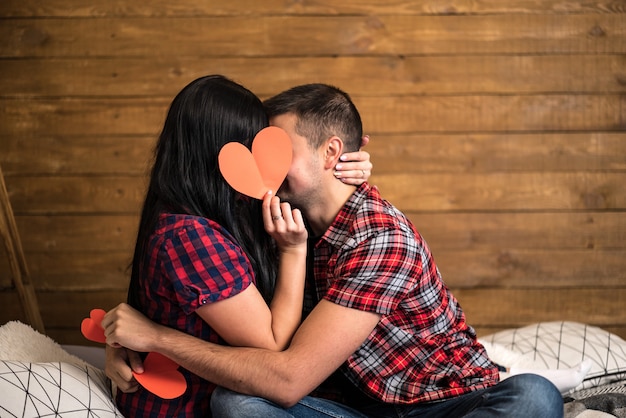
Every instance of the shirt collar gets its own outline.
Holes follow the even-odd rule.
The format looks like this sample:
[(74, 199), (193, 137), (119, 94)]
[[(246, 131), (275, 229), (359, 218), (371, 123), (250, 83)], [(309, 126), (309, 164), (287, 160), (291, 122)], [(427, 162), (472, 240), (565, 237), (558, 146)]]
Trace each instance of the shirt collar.
[(353, 235), (353, 226), (359, 210), (362, 206), (364, 200), (366, 199), (372, 188), (366, 181), (359, 186), (342, 207), (332, 223), (318, 242), (325, 241), (331, 245), (337, 247)]

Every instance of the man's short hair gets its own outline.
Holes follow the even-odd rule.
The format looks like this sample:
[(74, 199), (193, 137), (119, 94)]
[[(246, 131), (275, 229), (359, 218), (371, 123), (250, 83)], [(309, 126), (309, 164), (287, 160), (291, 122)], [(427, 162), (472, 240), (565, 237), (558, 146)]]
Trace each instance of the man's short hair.
[(345, 152), (357, 151), (360, 147), (363, 129), (360, 114), (348, 94), (333, 86), (319, 83), (314, 83), (294, 87), (268, 99), (263, 103), (270, 118), (289, 113), (295, 114), (297, 118), (295, 129), (298, 134), (306, 138), (310, 146), (316, 149), (328, 138), (335, 135), (341, 138), (344, 142)]

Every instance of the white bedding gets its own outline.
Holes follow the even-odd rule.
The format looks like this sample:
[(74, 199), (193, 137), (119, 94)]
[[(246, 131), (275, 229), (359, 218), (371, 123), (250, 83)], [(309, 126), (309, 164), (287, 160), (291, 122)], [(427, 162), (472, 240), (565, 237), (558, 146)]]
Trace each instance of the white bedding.
[[(11, 396), (2, 396), (0, 402), (0, 416), (37, 417), (51, 413), (57, 413), (64, 417), (82, 416), (123, 417), (113, 403), (111, 383), (104, 373), (104, 348), (83, 346), (62, 346), (29, 326), (18, 321), (12, 321), (0, 326), (0, 393)], [(523, 328), (507, 330), (481, 338), (491, 358), (500, 365), (542, 369), (549, 368), (571, 367), (586, 358), (594, 359), (594, 366), (581, 386), (564, 396), (564, 410), (566, 418), (583, 418), (626, 417), (626, 341), (597, 327), (569, 322), (537, 323)]]

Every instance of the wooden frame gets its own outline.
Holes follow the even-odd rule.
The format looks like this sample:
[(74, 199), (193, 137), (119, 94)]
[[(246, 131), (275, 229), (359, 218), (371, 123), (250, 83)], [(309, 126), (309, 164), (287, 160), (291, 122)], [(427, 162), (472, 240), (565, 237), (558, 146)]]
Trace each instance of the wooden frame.
[(1, 168), (0, 169), (0, 234), (6, 247), (14, 285), (17, 291), (28, 322), (39, 332), (45, 333), (43, 321), (40, 312), (33, 285), (30, 279), (17, 227), (13, 213)]

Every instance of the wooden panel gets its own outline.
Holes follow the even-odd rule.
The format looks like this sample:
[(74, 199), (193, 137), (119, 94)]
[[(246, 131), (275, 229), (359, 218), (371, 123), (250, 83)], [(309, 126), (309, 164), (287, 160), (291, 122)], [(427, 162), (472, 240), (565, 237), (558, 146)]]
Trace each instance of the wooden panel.
[[(370, 153), (376, 175), (391, 173), (440, 173), (542, 171), (601, 171), (626, 169), (626, 133), (598, 133), (520, 134), (451, 134), (397, 135), (375, 134), (365, 149)], [(5, 175), (58, 174), (108, 174), (147, 175), (156, 137), (93, 137), (0, 137), (0, 159)]]
[(66, 213), (84, 213), (97, 212), (101, 213), (138, 214), (145, 194), (145, 179), (141, 177), (7, 177), (7, 187), (16, 214), (30, 213), (35, 214)]
[[(9, 254), (5, 246), (0, 246), (0, 294), (8, 290), (17, 291), (14, 284), (13, 279), (13, 275), (11, 269), (9, 258)], [(16, 295), (17, 298), (17, 292)]]
[(83, 215), (25, 216), (17, 217), (17, 222), (25, 251), (31, 253), (52, 252), (59, 251), (63, 252), (74, 251), (80, 252), (87, 251), (117, 251), (132, 252), (134, 246), (139, 219), (139, 215), (113, 215), (115, 216), (89, 214)]
[(564, 171), (602, 171), (626, 169), (626, 133), (593, 133), (491, 134), (487, 135), (473, 134), (458, 135), (452, 134), (395, 135), (375, 134), (365, 149), (370, 153), (374, 167), (373, 172), (376, 176), (388, 173), (429, 173), (472, 172), (476, 173), (489, 172), (509, 172), (534, 171), (541, 172)]
[[(624, 131), (626, 127), (626, 96), (614, 95), (570, 95), (530, 96), (429, 96), (383, 97), (354, 97), (354, 102), (359, 108), (363, 120), (365, 132), (370, 134), (436, 132), (477, 132), (482, 133), (508, 131)], [(0, 100), (0, 136), (123, 135), (157, 135), (161, 128), (171, 99), (124, 99)]]
[(181, 18), (174, 17), (162, 18), (37, 19), (5, 19), (0, 28), (0, 39), (7, 40), (0, 45), (0, 57), (79, 57), (146, 56), (157, 50), (161, 56), (209, 56), (218, 57), (226, 55), (255, 56), (379, 55), (464, 54), (601, 53), (626, 53), (626, 28), (623, 24), (623, 16), (610, 14), (584, 15), (540, 15), (423, 16), (398, 15), (386, 16), (280, 16)]
[(28, 254), (28, 263), (37, 291), (52, 290), (69, 290), (76, 291), (111, 290), (126, 289), (130, 279), (130, 272), (128, 268), (132, 258), (132, 252), (109, 251), (105, 252), (53, 252), (34, 254)]
[[(477, 210), (499, 211), (504, 210), (524, 211), (529, 210), (564, 210), (581, 209), (590, 210), (626, 208), (626, 173), (553, 173), (532, 172), (528, 173), (466, 174), (462, 176), (449, 174), (391, 175), (372, 175), (371, 182), (379, 187), (383, 195), (402, 211), (423, 211), (436, 210), (440, 211)], [(16, 204), (16, 211), (22, 206)]]
[(531, 212), (443, 213), (418, 213), (408, 212), (408, 217), (436, 253), (441, 251), (478, 250), (516, 249), (529, 250), (588, 250), (597, 249), (626, 250), (626, 212), (578, 212), (535, 213)]
[(17, 291), (13, 287), (13, 289), (0, 291), (0, 306), (3, 306), (0, 310), (0, 325), (12, 320), (16, 320), (24, 323), (28, 323), (24, 309), (21, 304)]
[(28, 137), (49, 136), (120, 135), (149, 135), (156, 137), (161, 130), (171, 98), (166, 99), (146, 99), (142, 100), (132, 99), (121, 100), (109, 99), (96, 99), (74, 100), (70, 99), (52, 100), (35, 100), (31, 99), (11, 100), (0, 100), (0, 136)]
[[(415, 94), (504, 93), (571, 93), (626, 92), (626, 55), (593, 55), (483, 56), (453, 55), (455, 56), (383, 57), (308, 57), (294, 58), (284, 57), (248, 58), (158, 57), (151, 59), (134, 58), (20, 59), (3, 60), (0, 70), (0, 90), (4, 96), (133, 96), (139, 95), (172, 97), (190, 81), (203, 75), (216, 73), (223, 74), (243, 84), (257, 94), (267, 96), (296, 85), (314, 81), (320, 81), (338, 86), (352, 95), (382, 96)], [(20, 77), (20, 74), (37, 74), (37, 77)]]
[[(626, 250), (518, 250), (506, 248), (499, 250), (465, 250), (451, 251), (444, 249), (433, 248), (434, 257), (446, 283), (457, 288), (523, 288), (591, 287), (600, 288), (623, 287), (626, 282), (626, 273), (623, 268)], [(79, 251), (73, 252), (52, 251), (43, 253), (26, 253), (33, 282), (37, 290), (100, 290), (125, 288), (128, 284), (130, 272), (128, 268), (132, 255), (132, 251)], [(0, 272), (8, 271), (8, 264), (3, 258), (0, 262)], [(9, 283), (0, 280), (0, 287), (7, 287)]]
[(438, 14), (449, 15), (460, 14), (541, 13), (550, 12), (555, 14), (572, 13), (624, 13), (626, 8), (620, 1), (600, 1), (591, 3), (578, 0), (544, 0), (540, 2), (533, 0), (511, 0), (504, 2), (497, 0), (484, 0), (480, 1), (454, 0), (443, 2), (436, 0), (423, 1), (383, 2), (376, 0), (345, 0), (341, 2), (330, 0), (317, 0), (313, 2), (286, 2), (282, 0), (267, 0), (260, 2), (255, 0), (209, 1), (180, 0), (175, 2), (170, 2), (163, 0), (153, 0), (149, 2), (129, 2), (125, 0), (112, 0), (94, 5), (93, 1), (83, 0), (48, 0), (43, 3), (37, 0), (5, 0), (0, 5), (0, 16), (28, 17), (33, 16), (41, 17), (60, 16), (85, 17), (120, 16), (207, 16), (298, 14), (328, 14), (332, 15), (351, 14), (420, 14), (429, 15)]
[[(409, 175), (396, 174), (372, 176), (372, 184), (377, 185), (385, 198), (389, 200), (404, 212), (436, 210), (440, 211), (479, 210), (495, 211), (510, 210), (560, 210), (583, 209), (590, 210), (626, 208), (626, 173), (530, 173), (467, 174), (462, 176), (447, 174), (431, 174)], [(6, 182), (15, 213), (19, 215), (32, 214), (104, 212), (122, 214), (137, 214), (143, 199), (145, 186), (143, 177), (53, 177), (7, 176)]]
[(107, 311), (120, 303), (126, 301), (127, 290), (122, 290), (118, 291), (80, 292), (61, 292), (45, 293), (38, 297), (47, 300), (41, 304), (41, 308), (42, 314), (46, 320), (46, 324), (53, 328), (56, 327), (66, 327), (74, 323), (79, 327), (83, 318), (87, 316), (91, 309), (96, 308), (101, 308)]
[[(126, 298), (128, 270), (151, 151), (173, 96), (192, 79), (210, 73), (224, 73), (264, 98), (297, 84), (319, 81), (337, 85), (350, 93), (361, 111), (375, 168), (372, 183), (380, 185), (383, 195), (408, 214), (429, 243), (447, 284), (452, 287), (479, 333), (549, 320), (576, 320), (626, 334), (626, 187), (626, 5), (623, 1), (535, 0), (384, 2), (376, 0), (317, 1), (312, 2), (273, 0), (146, 2), (112, 0), (101, 4), (82, 0), (0, 1), (0, 158), (48, 334), (61, 342), (85, 343), (78, 330), (81, 319), (94, 307), (110, 308)], [(0, 321), (24, 318), (4, 257), (0, 254)]]
[[(522, 212), (518, 213), (420, 213), (408, 212), (408, 216), (422, 235), (436, 252), (442, 251), (515, 249), (522, 250), (626, 250), (626, 216), (623, 212), (545, 213)], [(105, 251), (116, 250), (131, 251), (134, 245), (136, 230), (139, 220), (139, 215), (81, 215), (25, 215), (16, 217), (25, 252), (32, 253), (62, 251)]]
[(561, 95), (531, 96), (481, 96), (409, 97), (353, 98), (363, 118), (365, 132), (377, 133), (436, 132), (541, 131), (623, 131), (626, 127), (626, 96), (612, 95), (583, 95), (575, 96)]
[(512, 250), (507, 247), (500, 250), (482, 251), (448, 251), (444, 249), (433, 253), (437, 264), (446, 283), (456, 288), (471, 288), (475, 287), (486, 288), (567, 288), (571, 287), (584, 288), (590, 287), (599, 288), (620, 288), (626, 284), (626, 273), (623, 268), (626, 257), (626, 250), (555, 250), (551, 251), (539, 250)]
[(37, 174), (88, 174), (92, 175), (103, 174), (148, 175), (156, 137), (62, 137), (0, 137), (0, 163), (3, 167), (4, 172), (9, 175), (17, 173), (22, 175)]
[[(85, 291), (120, 289), (125, 289), (129, 282), (130, 273), (128, 269), (132, 256), (132, 252), (109, 251), (105, 252), (63, 252), (31, 253), (25, 254), (28, 263), (32, 278), (31, 280), (38, 291), (44, 291), (63, 290), (80, 292)], [(0, 259), (0, 270), (3, 274), (3, 279), (0, 279), (0, 287), (8, 288), (11, 283), (4, 278), (4, 272), (9, 270), (5, 259)]]
[[(46, 334), (59, 344), (94, 345), (84, 338), (80, 332), (80, 326), (82, 319), (88, 316), (91, 309), (98, 307), (107, 310), (126, 300), (126, 291), (101, 292), (86, 292), (82, 293), (72, 292), (56, 292), (52, 293), (40, 292), (37, 295), (42, 311), (46, 326)], [(26, 323), (19, 305), (17, 294), (13, 292), (0, 292), (0, 305), (4, 307), (0, 311), (0, 325), (12, 320), (17, 320)]]
[(469, 323), (478, 326), (485, 324), (507, 328), (543, 321), (565, 320), (609, 326), (626, 323), (626, 312), (623, 308), (626, 302), (626, 289), (471, 289), (453, 289), (452, 289), (465, 312)]

